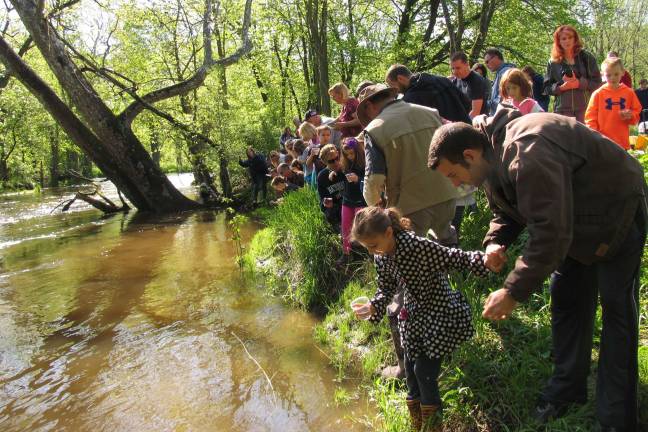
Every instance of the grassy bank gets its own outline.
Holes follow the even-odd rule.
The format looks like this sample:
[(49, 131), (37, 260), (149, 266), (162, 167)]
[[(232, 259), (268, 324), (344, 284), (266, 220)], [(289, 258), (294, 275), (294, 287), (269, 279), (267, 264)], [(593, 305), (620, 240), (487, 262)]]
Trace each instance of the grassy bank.
[[(314, 337), (330, 358), (340, 380), (351, 379), (361, 383), (357, 392), (367, 392), (379, 407), (380, 417), (371, 421), (379, 431), (407, 431), (408, 419), (404, 402), (406, 391), (404, 383), (379, 379), (378, 374), (381, 367), (394, 361), (386, 320), (378, 326), (358, 321), (352, 316), (349, 306), (350, 300), (360, 295), (373, 295), (375, 274), (370, 263), (360, 264), (350, 277), (339, 276), (332, 265), (339, 254), (339, 239), (327, 226), (318, 209), (314, 191), (292, 193), (278, 208), (265, 212), (266, 227), (253, 239), (247, 258), (248, 265), (262, 269), (270, 277), (272, 289), (294, 304), (305, 308), (324, 307), (327, 315), (314, 332)], [(472, 306), (476, 335), (445, 360), (440, 382), (445, 408), (444, 417), (447, 431), (543, 431), (532, 421), (532, 411), (539, 392), (551, 372), (549, 296), (547, 292), (533, 296), (529, 302), (518, 308), (511, 319), (496, 324), (481, 320), (482, 305), (488, 293), (501, 286), (505, 271), (500, 275), (492, 275), (486, 279), (478, 279), (457, 273), (451, 275), (451, 281), (456, 288), (462, 291)], [(648, 334), (645, 324), (648, 313), (648, 274), (643, 265), (641, 294), (640, 401), (641, 424), (648, 430)], [(594, 429), (593, 404), (588, 403), (547, 426), (546, 431), (590, 431)], [(479, 249), (490, 218), (481, 199), (480, 212), (466, 219), (463, 228), (462, 245), (464, 249)], [(597, 330), (592, 366), (591, 392), (594, 388), (599, 335)], [(339, 393), (336, 398), (337, 403), (344, 404), (353, 399), (353, 394)], [(509, 252), (510, 266), (519, 251), (518, 245)], [(597, 326), (600, 330), (600, 311)]]

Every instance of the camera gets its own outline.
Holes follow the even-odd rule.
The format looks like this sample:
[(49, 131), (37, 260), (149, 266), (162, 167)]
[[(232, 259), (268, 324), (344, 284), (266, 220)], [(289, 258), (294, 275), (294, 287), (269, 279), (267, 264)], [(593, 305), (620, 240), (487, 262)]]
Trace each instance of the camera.
[(572, 67), (568, 64), (563, 64), (562, 69), (562, 75), (564, 75), (570, 78), (573, 77), (574, 73)]

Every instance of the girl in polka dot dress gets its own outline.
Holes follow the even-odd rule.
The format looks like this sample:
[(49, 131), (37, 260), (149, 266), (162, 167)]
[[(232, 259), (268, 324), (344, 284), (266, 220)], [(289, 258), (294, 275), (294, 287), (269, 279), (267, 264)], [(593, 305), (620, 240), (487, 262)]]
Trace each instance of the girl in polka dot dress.
[(418, 237), (407, 229), (407, 219), (402, 219), (395, 209), (384, 209), (377, 207), (367, 207), (356, 214), (351, 236), (364, 245), (374, 257), (377, 274), (377, 292), (369, 303), (354, 306), (355, 317), (379, 323), (394, 294), (402, 290), (404, 294), (404, 306), (399, 316), (399, 329), (405, 354), (405, 364), (408, 392), (407, 403), (415, 430), (428, 430), (424, 424), (440, 409), (441, 403), (437, 381), (443, 357), (451, 353), (458, 345), (472, 337), (473, 333), (470, 308), (461, 293), (450, 288), (447, 277), (448, 269), (467, 269), (482, 277), (487, 274), (482, 252), (465, 252), (459, 249), (447, 248), (427, 238)]

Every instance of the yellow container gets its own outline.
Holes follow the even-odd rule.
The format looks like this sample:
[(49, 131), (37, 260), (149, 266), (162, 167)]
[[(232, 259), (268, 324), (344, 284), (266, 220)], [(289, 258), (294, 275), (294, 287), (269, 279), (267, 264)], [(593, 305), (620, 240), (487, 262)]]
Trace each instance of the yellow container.
[(648, 135), (639, 135), (636, 140), (635, 147), (635, 149), (640, 150), (646, 148), (648, 145)]

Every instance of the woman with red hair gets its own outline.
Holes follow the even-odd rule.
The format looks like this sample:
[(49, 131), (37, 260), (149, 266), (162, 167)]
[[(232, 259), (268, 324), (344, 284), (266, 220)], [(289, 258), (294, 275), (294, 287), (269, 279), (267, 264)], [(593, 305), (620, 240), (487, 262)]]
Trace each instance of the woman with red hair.
[(601, 85), (601, 76), (597, 62), (593, 55), (583, 49), (583, 43), (575, 28), (569, 25), (562, 25), (557, 28), (553, 35), (553, 46), (544, 81), (544, 93), (555, 97), (554, 112), (576, 118), (579, 122), (584, 122), (584, 114), (588, 104), (591, 93)]

